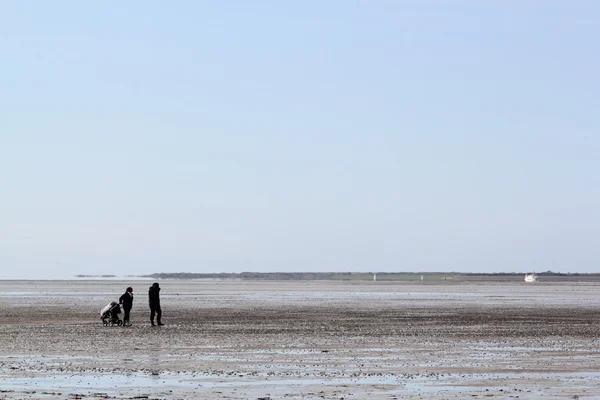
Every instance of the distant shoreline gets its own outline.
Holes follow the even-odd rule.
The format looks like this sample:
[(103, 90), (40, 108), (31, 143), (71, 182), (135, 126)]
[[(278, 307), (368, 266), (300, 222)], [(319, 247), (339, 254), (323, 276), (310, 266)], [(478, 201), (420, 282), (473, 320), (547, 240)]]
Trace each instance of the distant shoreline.
[[(245, 281), (307, 281), (375, 282), (436, 282), (440, 283), (479, 282), (524, 282), (525, 273), (484, 273), (436, 272), (331, 272), (295, 272), (265, 273), (253, 272), (231, 273), (195, 273), (184, 272), (180, 273), (157, 273), (141, 275), (131, 275), (121, 276), (113, 274), (79, 274), (71, 276), (41, 277), (30, 278), (8, 277), (0, 277), (1, 281), (67, 281), (90, 280), (123, 281), (174, 280), (201, 280), (224, 281), (228, 280)], [(539, 282), (600, 282), (600, 273), (561, 273), (548, 271), (537, 273)]]
[[(299, 272), (265, 273), (246, 272), (240, 273), (186, 273), (156, 273), (148, 275), (140, 275), (139, 278), (163, 279), (174, 279), (189, 280), (193, 279), (242, 280), (297, 281), (364, 281), (395, 282), (440, 281), (451, 282), (480, 281), (503, 282), (523, 282), (525, 273), (460, 273), (452, 272), (448, 273), (438, 272), (361, 272), (357, 273), (343, 272), (325, 272), (319, 273)], [(600, 282), (600, 273), (557, 273), (549, 271), (537, 274), (540, 281), (549, 282)]]

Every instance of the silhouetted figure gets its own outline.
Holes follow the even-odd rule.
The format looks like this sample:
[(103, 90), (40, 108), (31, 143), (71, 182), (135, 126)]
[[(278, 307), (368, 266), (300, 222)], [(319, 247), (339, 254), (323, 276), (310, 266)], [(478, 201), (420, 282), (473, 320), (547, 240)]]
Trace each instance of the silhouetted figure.
[(122, 306), (124, 311), (124, 315), (123, 326), (131, 326), (130, 317), (130, 312), (132, 307), (133, 299), (133, 294), (132, 287), (128, 287), (123, 295), (119, 298), (119, 302)]
[(158, 283), (154, 283), (149, 289), (149, 306), (151, 311), (150, 318), (152, 326), (155, 326), (154, 319), (156, 313), (157, 323), (159, 326), (164, 325), (161, 321), (161, 316), (162, 314), (160, 304), (160, 300), (159, 296), (160, 288)]

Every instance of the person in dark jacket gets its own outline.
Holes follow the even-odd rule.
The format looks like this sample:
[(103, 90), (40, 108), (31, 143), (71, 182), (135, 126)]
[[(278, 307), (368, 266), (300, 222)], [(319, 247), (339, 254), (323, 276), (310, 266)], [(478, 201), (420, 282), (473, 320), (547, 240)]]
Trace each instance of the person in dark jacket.
[(157, 323), (159, 326), (164, 325), (161, 321), (161, 316), (162, 314), (160, 304), (160, 300), (159, 296), (160, 288), (158, 283), (154, 283), (149, 289), (149, 306), (151, 311), (150, 318), (152, 326), (155, 326), (154, 319), (156, 313)]
[(119, 302), (122, 306), (124, 311), (124, 315), (123, 326), (131, 326), (130, 319), (130, 312), (132, 307), (133, 299), (133, 292), (132, 287), (128, 287), (123, 295), (119, 298)]

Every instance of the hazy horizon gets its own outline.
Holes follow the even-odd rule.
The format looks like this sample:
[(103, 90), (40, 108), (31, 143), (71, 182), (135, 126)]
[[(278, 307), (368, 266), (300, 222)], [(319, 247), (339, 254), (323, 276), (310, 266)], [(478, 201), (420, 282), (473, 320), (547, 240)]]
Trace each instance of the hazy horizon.
[(600, 3), (589, 1), (531, 3), (527, 2), (341, 1), (291, 3), (270, 1), (81, 3), (58, 1), (44, 3), (0, 2), (0, 48), (2, 55), (0, 86), (0, 279), (106, 274), (133, 275), (157, 272), (415, 271), (420, 272), (600, 272), (600, 125), (597, 114), (600, 107)]
[[(60, 275), (56, 276), (48, 275), (37, 277), (19, 278), (21, 277), (6, 278), (0, 277), (0, 281), (20, 280), (25, 281), (67, 281), (96, 280), (119, 281), (136, 281), (189, 280), (204, 279), (211, 280), (220, 278), (182, 278), (172, 277), (162, 278), (152, 277), (153, 274), (170, 274), (174, 275), (191, 273), (188, 271), (181, 271), (177, 272), (155, 272), (136, 275), (102, 274)], [(321, 271), (317, 272), (295, 271), (275, 271), (271, 272), (259, 272), (256, 274), (307, 274), (322, 273), (326, 274), (333, 273), (343, 274), (347, 273), (355, 275), (377, 275), (381, 282), (393, 282), (380, 277), (380, 275), (390, 274), (423, 275), (476, 275), (487, 276), (492, 275), (523, 276), (531, 273), (543, 275), (547, 273), (556, 274), (564, 274), (556, 271), (515, 271), (498, 273), (492, 272), (487, 272), (431, 271), (427, 272), (419, 271), (358, 271), (354, 272), (344, 271)], [(199, 274), (233, 274), (256, 273), (251, 271), (241, 271), (228, 273), (220, 272), (202, 272)], [(566, 274), (585, 275), (595, 275), (599, 273), (568, 273)]]

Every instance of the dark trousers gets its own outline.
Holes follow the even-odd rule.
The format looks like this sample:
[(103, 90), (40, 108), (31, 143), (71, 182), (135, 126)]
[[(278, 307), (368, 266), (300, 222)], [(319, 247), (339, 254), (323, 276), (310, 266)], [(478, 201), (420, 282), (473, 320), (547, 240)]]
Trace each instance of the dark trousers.
[(131, 309), (124, 308), (124, 322), (129, 322), (130, 320), (130, 313)]
[(151, 322), (154, 322), (155, 313), (156, 315), (157, 323), (160, 324), (161, 322), (161, 316), (162, 314), (160, 306), (155, 306), (157, 307), (151, 307), (151, 312), (150, 316)]

